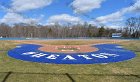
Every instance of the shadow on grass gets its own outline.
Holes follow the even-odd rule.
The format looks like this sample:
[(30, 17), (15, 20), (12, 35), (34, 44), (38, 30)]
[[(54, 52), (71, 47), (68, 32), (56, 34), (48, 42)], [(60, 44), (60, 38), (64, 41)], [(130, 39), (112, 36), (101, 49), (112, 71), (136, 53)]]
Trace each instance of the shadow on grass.
[(6, 76), (4, 77), (2, 82), (6, 82), (9, 77), (10, 79), (10, 75), (13, 74), (17, 74), (15, 75), (22, 74), (20, 75), (24, 74), (28, 74), (33, 75), (31, 74), (35, 75), (39, 74), (44, 75), (63, 75), (67, 76), (70, 80), (72, 82), (76, 82), (71, 75), (78, 75), (91, 76), (100, 76), (98, 77), (103, 76), (110, 76), (123, 77), (127, 76), (128, 77), (135, 77), (139, 79), (140, 79), (140, 75), (132, 74), (76, 74), (62, 73), (32, 73), (28, 72), (30, 73), (20, 72), (0, 72), (1, 73), (6, 73)]

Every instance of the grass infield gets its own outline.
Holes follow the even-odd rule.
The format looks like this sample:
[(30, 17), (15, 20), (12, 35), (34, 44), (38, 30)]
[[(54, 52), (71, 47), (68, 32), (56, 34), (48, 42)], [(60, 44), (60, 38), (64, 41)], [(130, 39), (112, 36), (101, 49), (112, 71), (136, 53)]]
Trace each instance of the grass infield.
[[(133, 40), (129, 41), (117, 40), (74, 40), (69, 41), (65, 40), (61, 41), (62, 40), (54, 41), (50, 41), (52, 40), (46, 41), (41, 41), (37, 40), (39, 41), (0, 41), (0, 82), (4, 81), (7, 82), (73, 82), (71, 81), (80, 82), (120, 82), (140, 82), (140, 41)], [(136, 58), (132, 59), (132, 60), (116, 63), (105, 64), (81, 65), (62, 65), (48, 64), (44, 64), (28, 62), (18, 60), (8, 57), (7, 52), (9, 50), (13, 48), (17, 45), (19, 44), (23, 44), (24, 43), (31, 43), (40, 44), (59, 45), (85, 45), (103, 43), (115, 43), (123, 45), (124, 47), (133, 51), (137, 54)], [(8, 76), (8, 72), (13, 72), (11, 73)], [(7, 79), (6, 77), (7, 75)]]

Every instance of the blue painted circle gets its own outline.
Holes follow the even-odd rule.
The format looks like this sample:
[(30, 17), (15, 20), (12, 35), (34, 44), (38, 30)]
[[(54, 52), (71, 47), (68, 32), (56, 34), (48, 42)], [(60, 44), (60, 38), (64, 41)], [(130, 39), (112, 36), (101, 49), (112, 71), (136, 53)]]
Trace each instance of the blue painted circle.
[(134, 58), (136, 56), (135, 53), (129, 50), (125, 49), (121, 46), (116, 44), (105, 44), (95, 45), (93, 46), (99, 49), (99, 50), (95, 52), (81, 53), (74, 53), (70, 54), (62, 53), (44, 52), (37, 49), (43, 46), (32, 44), (23, 44), (16, 47), (16, 48), (9, 51), (8, 50), (8, 55), (13, 58), (15, 58), (21, 60), (33, 62), (45, 63), (58, 64), (104, 64), (108, 63), (117, 62), (128, 60)]

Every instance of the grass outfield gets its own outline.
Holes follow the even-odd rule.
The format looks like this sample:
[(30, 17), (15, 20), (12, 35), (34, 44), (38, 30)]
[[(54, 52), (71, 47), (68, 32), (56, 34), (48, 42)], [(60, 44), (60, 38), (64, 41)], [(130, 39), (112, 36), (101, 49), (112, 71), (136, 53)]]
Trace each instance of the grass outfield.
[[(136, 58), (132, 59), (132, 60), (116, 63), (112, 63), (104, 65), (99, 64), (87, 65), (63, 65), (47, 64), (33, 63), (29, 62), (21, 61), (11, 58), (7, 56), (7, 51), (13, 48), (17, 45), (23, 43), (36, 43), (56, 45), (63, 45), (61, 44), (70, 45), (79, 45), (92, 44), (102, 42), (110, 42), (113, 40), (85, 40), (81, 41), (79, 40), (77, 41), (35, 41), (37, 42), (29, 41), (0, 41), (0, 82), (2, 82), (8, 73), (6, 72), (12, 72), (6, 80), (6, 82), (72, 82), (72, 79), (76, 82), (120, 82), (140, 82), (140, 41), (117, 41), (116, 43), (120, 44), (127, 48), (128, 49), (135, 51), (136, 55), (137, 54)], [(68, 73), (72, 78), (71, 80), (66, 73)]]

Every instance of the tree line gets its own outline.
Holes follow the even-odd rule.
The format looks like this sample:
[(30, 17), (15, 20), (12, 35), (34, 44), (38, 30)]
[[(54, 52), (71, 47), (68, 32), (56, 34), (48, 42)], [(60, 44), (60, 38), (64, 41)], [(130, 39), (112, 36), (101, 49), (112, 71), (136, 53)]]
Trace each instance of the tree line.
[(125, 25), (126, 25), (122, 31), (124, 36), (131, 38), (131, 37), (134, 38), (140, 38), (140, 17), (132, 17), (128, 19), (127, 19), (125, 23)]
[(64, 25), (54, 24), (56, 25), (48, 25), (44, 26), (40, 25), (32, 25), (20, 23), (21, 24), (14, 24), (13, 26), (2, 23), (0, 25), (0, 37), (12, 37), (29, 38), (68, 38), (85, 37), (111, 37), (112, 35), (112, 33), (122, 33), (122, 35), (123, 37), (136, 38), (140, 37), (140, 17), (132, 17), (127, 20), (126, 19), (125, 27), (124, 27), (120, 29), (115, 29), (104, 26), (95, 26), (87, 23), (83, 24), (71, 25), (70, 24)]

